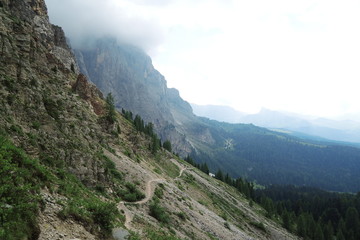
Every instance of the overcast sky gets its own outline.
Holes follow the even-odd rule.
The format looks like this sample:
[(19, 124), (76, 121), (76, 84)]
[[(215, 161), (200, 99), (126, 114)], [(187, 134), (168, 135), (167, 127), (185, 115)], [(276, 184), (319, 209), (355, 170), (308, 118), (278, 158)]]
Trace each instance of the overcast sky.
[(326, 117), (360, 112), (360, 0), (328, 0), (324, 1), (308, 0), (128, 0), (46, 0), (52, 22), (62, 26), (75, 45), (82, 39), (90, 36), (115, 35), (123, 40), (139, 45), (152, 57), (154, 65), (165, 77), (169, 86), (179, 89), (182, 97), (187, 101), (198, 104), (208, 104), (227, 105), (244, 112), (257, 112), (263, 107), (272, 109)]

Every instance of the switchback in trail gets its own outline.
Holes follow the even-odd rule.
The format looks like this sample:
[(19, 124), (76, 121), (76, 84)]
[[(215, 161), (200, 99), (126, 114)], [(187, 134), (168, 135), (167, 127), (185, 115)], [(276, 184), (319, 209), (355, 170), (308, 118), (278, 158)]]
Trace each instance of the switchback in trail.
[(133, 218), (133, 214), (130, 212), (126, 206), (126, 204), (139, 205), (147, 203), (150, 199), (151, 200), (154, 194), (155, 188), (156, 187), (152, 188), (152, 184), (155, 183), (157, 183), (165, 181), (165, 179), (159, 178), (155, 178), (157, 179), (152, 179), (148, 181), (147, 181), (146, 185), (145, 194), (145, 198), (136, 202), (130, 202), (122, 201), (118, 204), (118, 208), (121, 210), (123, 210), (125, 217), (125, 227), (130, 230), (131, 229), (131, 225), (130, 224)]
[[(124, 225), (127, 229), (132, 230), (131, 225), (131, 223), (133, 219), (133, 215), (126, 206), (127, 204), (130, 205), (141, 205), (146, 203), (151, 200), (154, 194), (155, 188), (156, 187), (151, 187), (154, 185), (158, 183), (163, 182), (166, 180), (162, 178), (155, 178), (146, 182), (145, 197), (144, 199), (134, 202), (130, 202), (122, 201), (118, 204), (118, 208), (124, 212), (125, 218), (125, 223)], [(180, 168), (180, 170), (179, 174), (175, 179), (175, 180), (181, 177), (184, 171), (192, 169), (193, 168), (189, 168), (185, 167), (178, 162), (174, 159), (171, 159), (172, 162)]]

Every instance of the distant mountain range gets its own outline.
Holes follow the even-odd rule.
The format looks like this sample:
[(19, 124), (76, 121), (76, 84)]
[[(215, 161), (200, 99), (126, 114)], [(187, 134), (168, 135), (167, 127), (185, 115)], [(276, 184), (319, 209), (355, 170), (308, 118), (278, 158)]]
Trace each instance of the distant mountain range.
[(258, 126), (265, 127), (270, 129), (283, 130), (289, 134), (305, 138), (321, 140), (329, 140), (343, 142), (360, 143), (360, 122), (349, 120), (334, 120), (323, 118), (317, 118), (291, 113), (275, 111), (263, 108), (259, 113), (253, 114), (245, 114), (227, 106), (205, 105), (201, 105), (191, 104), (195, 115), (209, 118), (214, 120), (232, 123), (251, 123)]

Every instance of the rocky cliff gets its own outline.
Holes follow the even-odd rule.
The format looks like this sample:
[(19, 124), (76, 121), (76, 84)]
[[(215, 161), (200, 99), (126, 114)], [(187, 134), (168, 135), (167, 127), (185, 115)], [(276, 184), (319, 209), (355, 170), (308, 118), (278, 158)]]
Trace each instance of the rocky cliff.
[(163, 141), (168, 140), (174, 143), (174, 151), (179, 153), (184, 156), (188, 154), (193, 150), (191, 145), (185, 136), (185, 132), (180, 125), (183, 124), (177, 120), (179, 115), (184, 115), (193, 117), (192, 110), (189, 104), (181, 99), (177, 90), (167, 88), (167, 84), (165, 79), (153, 66), (150, 57), (144, 53), (141, 49), (127, 44), (121, 43), (114, 39), (110, 38), (97, 39), (94, 43), (93, 43), (81, 49), (77, 49), (75, 52), (82, 72), (106, 94), (111, 92), (115, 98), (115, 104), (118, 109), (124, 109), (132, 111), (134, 115), (138, 114), (147, 122), (152, 122)]

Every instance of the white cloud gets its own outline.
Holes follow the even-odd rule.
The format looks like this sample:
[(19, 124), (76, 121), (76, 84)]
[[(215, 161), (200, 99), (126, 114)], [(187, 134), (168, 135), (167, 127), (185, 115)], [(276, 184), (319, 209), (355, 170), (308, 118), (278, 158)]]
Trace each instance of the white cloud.
[(47, 0), (52, 21), (63, 26), (72, 39), (79, 39), (91, 33), (97, 35), (114, 33), (120, 38), (134, 42), (147, 50), (152, 55), (156, 68), (167, 77), (169, 86), (178, 88), (185, 99), (198, 104), (227, 104), (240, 110), (253, 112), (263, 107), (280, 110), (325, 116), (337, 115), (349, 112), (360, 112), (360, 96), (357, 92), (360, 75), (360, 13), (360, 2), (356, 0), (339, 1), (335, 0), (322, 1), (306, 0), (301, 1), (291, 0), (255, 0), (251, 1), (241, 0), (194, 0), (155, 0), (151, 1), (139, 0)]

